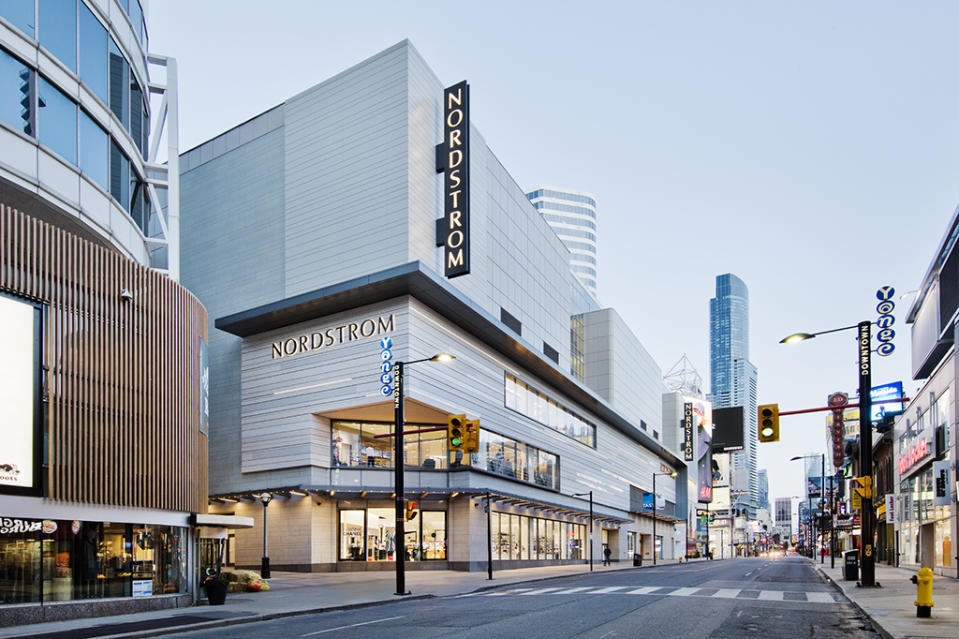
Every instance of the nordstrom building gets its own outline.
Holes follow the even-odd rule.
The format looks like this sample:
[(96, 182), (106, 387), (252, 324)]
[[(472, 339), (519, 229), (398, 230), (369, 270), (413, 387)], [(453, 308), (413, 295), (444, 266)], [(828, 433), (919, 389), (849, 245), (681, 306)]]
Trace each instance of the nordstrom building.
[[(401, 551), (413, 567), (481, 570), (488, 564), (487, 525), (491, 527), (491, 559), (497, 567), (586, 561), (589, 551), (589, 492), (594, 502), (593, 556), (608, 545), (615, 560), (674, 556), (677, 538), (683, 548), (687, 504), (676, 504), (676, 481), (685, 482), (686, 464), (662, 444), (662, 382), (660, 369), (614, 311), (599, 308), (570, 269), (570, 254), (469, 121), (469, 86), (441, 82), (406, 40), (181, 155), (182, 280), (209, 309), (211, 382), (210, 499), (212, 511), (254, 517), (255, 527), (230, 536), (227, 559), (239, 566), (258, 566), (265, 551), (274, 570), (386, 570)], [(405, 367), (405, 496), (412, 515), (401, 534), (395, 530), (393, 477), (394, 364), (429, 358), (440, 351), (456, 356), (450, 363), (424, 361)], [(469, 456), (447, 449), (446, 416), (460, 413), (481, 421), (480, 451)], [(659, 500), (649, 499), (655, 474)]]

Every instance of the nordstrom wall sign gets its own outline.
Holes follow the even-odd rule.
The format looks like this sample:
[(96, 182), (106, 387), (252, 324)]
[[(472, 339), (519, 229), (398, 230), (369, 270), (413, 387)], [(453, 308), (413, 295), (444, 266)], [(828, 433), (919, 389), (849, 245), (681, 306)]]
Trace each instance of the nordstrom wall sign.
[(444, 173), (444, 217), (438, 221), (436, 244), (444, 247), (444, 271), (447, 278), (468, 274), (470, 270), (469, 234), (469, 88), (466, 80), (444, 90), (444, 141), (436, 147), (436, 171)]
[(358, 322), (352, 322), (276, 341), (271, 344), (272, 359), (283, 358), (359, 340), (394, 331), (394, 314), (364, 319)]

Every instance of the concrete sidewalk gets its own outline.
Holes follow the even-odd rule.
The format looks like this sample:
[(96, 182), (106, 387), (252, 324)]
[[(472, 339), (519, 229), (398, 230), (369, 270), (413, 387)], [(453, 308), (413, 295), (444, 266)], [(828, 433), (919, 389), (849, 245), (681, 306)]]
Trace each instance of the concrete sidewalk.
[(877, 564), (875, 570), (875, 580), (882, 587), (874, 588), (857, 588), (856, 581), (843, 581), (841, 557), (837, 557), (836, 568), (831, 568), (828, 560), (823, 564), (814, 561), (814, 566), (834, 584), (880, 628), (887, 637), (898, 638), (945, 638), (956, 639), (959, 635), (959, 580), (936, 575), (933, 582), (933, 597), (934, 605), (930, 618), (917, 618), (915, 603), (917, 588), (909, 580), (916, 572)]
[[(223, 606), (207, 605), (107, 617), (100, 617), (0, 628), (0, 639), (27, 637), (34, 639), (68, 638), (82, 632), (85, 637), (122, 637), (126, 639), (260, 621), (287, 616), (386, 603), (405, 599), (457, 595), (517, 583), (579, 575), (590, 572), (587, 564), (516, 569), (494, 571), (494, 580), (488, 581), (486, 572), (434, 571), (407, 571), (406, 583), (411, 595), (404, 597), (395, 595), (395, 572), (389, 571), (334, 573), (299, 573), (274, 571), (269, 583), (271, 591), (252, 593), (229, 593)], [(594, 573), (655, 568), (645, 560), (639, 569), (630, 562), (620, 562), (606, 568), (599, 563), (594, 564)], [(676, 560), (659, 560), (658, 566), (676, 565)]]

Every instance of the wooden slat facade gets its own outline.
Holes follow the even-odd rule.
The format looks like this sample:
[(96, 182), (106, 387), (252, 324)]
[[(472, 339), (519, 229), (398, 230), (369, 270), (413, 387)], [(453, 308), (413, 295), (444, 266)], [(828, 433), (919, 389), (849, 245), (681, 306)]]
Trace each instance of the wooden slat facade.
[[(181, 285), (115, 252), (0, 204), (0, 290), (41, 302), (44, 308), (43, 353), (48, 408), (45, 429), (49, 444), (43, 496), (51, 500), (193, 512), (207, 512), (208, 438), (200, 430), (200, 340), (207, 340), (207, 314), (201, 303)], [(123, 288), (133, 293), (132, 301), (121, 298)]]

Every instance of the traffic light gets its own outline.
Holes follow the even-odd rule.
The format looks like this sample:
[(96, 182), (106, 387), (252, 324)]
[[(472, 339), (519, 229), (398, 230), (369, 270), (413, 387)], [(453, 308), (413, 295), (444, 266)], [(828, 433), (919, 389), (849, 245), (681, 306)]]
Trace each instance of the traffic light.
[(407, 501), (406, 504), (406, 521), (410, 521), (414, 519), (417, 514), (416, 510), (418, 507), (418, 502), (414, 501)]
[(465, 423), (465, 441), (464, 450), (468, 453), (475, 453), (479, 452), (480, 446), (479, 438), (480, 436), (480, 420), (467, 420)]
[(779, 411), (778, 404), (773, 404), (769, 405), (761, 405), (758, 409), (759, 418), (758, 439), (759, 442), (772, 442), (779, 441)]
[(857, 489), (862, 498), (871, 499), (872, 497), (872, 476), (856, 477), (856, 481), (861, 488)]
[(456, 450), (465, 452), (466, 414), (448, 415), (448, 443), (450, 452)]

